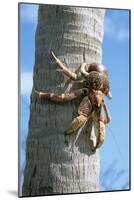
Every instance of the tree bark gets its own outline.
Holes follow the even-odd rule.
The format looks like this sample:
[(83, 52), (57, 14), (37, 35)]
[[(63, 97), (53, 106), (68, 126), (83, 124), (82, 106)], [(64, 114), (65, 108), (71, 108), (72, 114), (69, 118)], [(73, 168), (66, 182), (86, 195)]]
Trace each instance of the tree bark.
[[(90, 147), (91, 139), (90, 135), (92, 135), (93, 143), (96, 138), (93, 127), (92, 120), (89, 121), (84, 128), (79, 130), (78, 133), (68, 136), (64, 136), (64, 131), (66, 128), (77, 114), (78, 107), (82, 99), (81, 98), (67, 103), (57, 103), (41, 100), (32, 90), (31, 99), (29, 129), (26, 146), (26, 163), (24, 175), (24, 180), (22, 192), (22, 196), (29, 196), (53, 194), (75, 193), (99, 191), (99, 170), (100, 166), (99, 155), (99, 150), (92, 154)], [(103, 27), (104, 9), (86, 8), (63, 6), (58, 6), (40, 5), (38, 13), (38, 22), (35, 41), (36, 49), (35, 55), (34, 78), (34, 82), (33, 87), (40, 91), (58, 92), (59, 93), (75, 89), (80, 87), (79, 83), (68, 81), (66, 77), (61, 72), (57, 71), (58, 67), (51, 57), (51, 49), (55, 53), (58, 58), (68, 66), (72, 71), (76, 71), (82, 62), (90, 63), (95, 62), (101, 63), (102, 51), (101, 47), (103, 36)]]

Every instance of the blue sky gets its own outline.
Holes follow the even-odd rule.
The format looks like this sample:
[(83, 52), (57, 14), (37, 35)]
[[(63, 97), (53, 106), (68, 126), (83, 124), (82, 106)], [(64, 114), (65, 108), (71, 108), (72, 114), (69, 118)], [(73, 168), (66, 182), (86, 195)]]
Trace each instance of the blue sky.
[[(129, 12), (126, 10), (117, 10), (107, 9), (105, 17), (104, 28), (103, 53), (102, 61), (107, 67), (109, 71), (109, 75), (111, 84), (111, 88), (113, 99), (110, 101), (106, 99), (111, 116), (112, 120), (106, 129), (106, 139), (103, 145), (100, 150), (101, 162), (101, 174), (100, 172), (101, 188), (103, 190), (119, 190), (123, 188), (128, 188), (129, 150)], [(30, 4), (21, 4), (20, 15), (20, 62), (21, 84), (21, 117), (20, 138), (20, 142), (21, 154), (20, 158), (21, 168), (21, 174), (24, 168), (25, 162), (25, 142), (28, 130), (29, 111), (30, 97), (32, 86), (34, 60), (35, 44), (35, 34), (37, 22), (37, 14), (38, 6)]]

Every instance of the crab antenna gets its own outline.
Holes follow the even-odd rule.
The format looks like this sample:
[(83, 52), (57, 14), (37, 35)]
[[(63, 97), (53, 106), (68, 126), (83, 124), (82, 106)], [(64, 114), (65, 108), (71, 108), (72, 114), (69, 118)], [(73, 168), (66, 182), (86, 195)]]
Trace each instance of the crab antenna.
[(64, 74), (70, 78), (75, 81), (78, 80), (77, 74), (73, 72), (70, 71), (61, 61), (57, 58), (53, 52), (52, 50), (51, 53), (56, 62), (63, 71)]

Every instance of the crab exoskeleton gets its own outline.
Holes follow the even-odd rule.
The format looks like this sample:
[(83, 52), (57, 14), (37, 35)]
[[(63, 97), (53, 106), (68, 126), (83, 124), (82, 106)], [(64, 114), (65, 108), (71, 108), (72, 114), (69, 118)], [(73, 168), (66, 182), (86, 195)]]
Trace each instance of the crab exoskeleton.
[[(110, 122), (110, 115), (107, 109), (107, 107), (104, 101), (104, 96), (107, 96), (110, 100), (112, 97), (110, 90), (110, 87), (108, 75), (108, 72), (105, 66), (101, 64), (96, 63), (92, 63), (88, 65), (86, 63), (82, 63), (79, 75), (76, 73), (72, 72), (57, 58), (53, 52), (52, 51), (52, 55), (58, 65), (62, 70), (62, 72), (72, 80), (75, 81), (82, 80), (83, 86), (81, 89), (76, 90), (59, 94), (54, 93), (50, 92), (41, 92), (35, 89), (34, 90), (39, 96), (41, 98), (48, 99), (52, 101), (59, 102), (65, 102), (70, 101), (81, 96), (83, 97), (82, 101), (79, 106), (78, 111), (78, 116), (74, 118), (70, 125), (66, 128), (65, 133), (65, 134), (69, 135), (73, 133), (76, 133), (80, 127), (82, 127), (91, 116), (94, 111), (98, 114), (97, 115), (96, 125), (98, 129), (98, 139), (96, 145), (94, 149), (98, 148), (102, 144), (104, 140), (105, 124)], [(102, 107), (105, 113), (105, 119), (102, 115), (102, 111), (101, 113)]]

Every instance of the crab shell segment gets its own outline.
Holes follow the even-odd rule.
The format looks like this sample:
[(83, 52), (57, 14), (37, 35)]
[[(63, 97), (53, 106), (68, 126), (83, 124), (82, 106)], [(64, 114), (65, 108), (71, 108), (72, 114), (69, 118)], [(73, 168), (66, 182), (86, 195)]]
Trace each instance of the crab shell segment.
[(112, 97), (112, 95), (110, 91), (110, 86), (108, 77), (108, 73), (107, 69), (104, 65), (96, 63), (91, 63), (87, 68), (87, 64), (85, 63), (83, 63), (80, 70), (81, 70), (81, 74), (85, 77), (87, 84), (87, 86), (91, 88), (96, 90), (100, 90), (101, 89), (108, 98), (111, 99)]
[(87, 77), (86, 76), (86, 81), (87, 87), (93, 90), (101, 90), (110, 100), (112, 97), (110, 90), (110, 84), (108, 78), (109, 77), (104, 74), (99, 72), (93, 71), (92, 72), (91, 71)]

